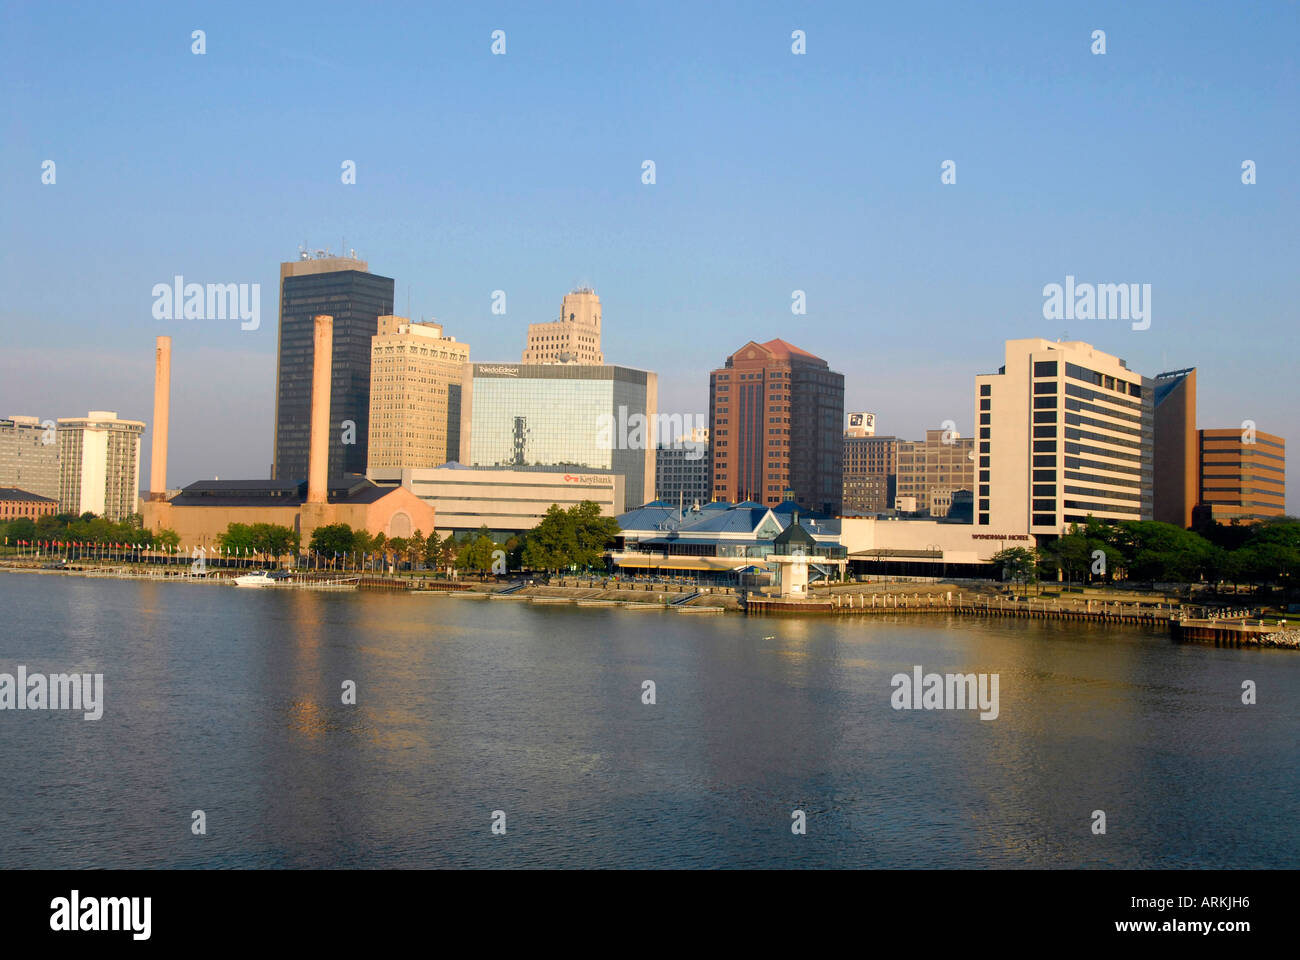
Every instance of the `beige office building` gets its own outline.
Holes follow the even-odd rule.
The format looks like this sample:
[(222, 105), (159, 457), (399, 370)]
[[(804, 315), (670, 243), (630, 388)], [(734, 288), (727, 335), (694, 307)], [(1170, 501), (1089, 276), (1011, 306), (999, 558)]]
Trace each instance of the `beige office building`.
[(912, 511), (935, 517), (946, 517), (952, 505), (954, 493), (959, 490), (973, 491), (975, 474), (974, 443), (973, 438), (962, 438), (954, 429), (927, 429), (925, 441), (897, 441), (897, 475), (894, 506), (901, 511), (906, 503)]
[(371, 339), (372, 353), (370, 366), (368, 468), (430, 468), (458, 459), (460, 452), (462, 373), (469, 360), (470, 345), (443, 335), (442, 326), (435, 322), (414, 322), (398, 316), (379, 316), (377, 334)]
[(563, 298), (560, 318), (556, 321), (530, 324), (527, 345), (522, 356), (522, 363), (575, 363), (599, 365), (604, 363), (601, 347), (601, 307), (598, 295), (591, 288), (578, 288)]
[(1004, 364), (997, 373), (976, 376), (977, 470), (975, 508), (975, 526), (1029, 531), (1038, 536), (1064, 533), (1071, 522), (1085, 522), (1088, 516), (1111, 521), (1152, 519), (1153, 501), (1153, 389), (1122, 360), (1081, 341), (1057, 342), (1041, 339), (1007, 340)]
[(494, 532), (520, 532), (535, 529), (553, 504), (567, 509), (587, 499), (596, 502), (603, 516), (616, 517), (624, 512), (624, 478), (618, 474), (481, 468), (453, 464), (433, 469), (371, 469), (367, 478), (380, 487), (403, 487), (436, 509), (438, 531), (442, 534), (478, 529), (485, 525)]
[(49, 420), (43, 422), (36, 417), (15, 415), (5, 419), (0, 419), (0, 487), (13, 487), (41, 497), (58, 500), (60, 484), (58, 449), (55, 424)]
[(86, 418), (61, 418), (56, 422), (60, 465), (59, 511), (64, 513), (80, 514), (90, 512), (113, 521), (119, 521), (138, 512), (140, 447), (145, 424), (139, 421), (122, 420), (112, 411), (90, 411)]

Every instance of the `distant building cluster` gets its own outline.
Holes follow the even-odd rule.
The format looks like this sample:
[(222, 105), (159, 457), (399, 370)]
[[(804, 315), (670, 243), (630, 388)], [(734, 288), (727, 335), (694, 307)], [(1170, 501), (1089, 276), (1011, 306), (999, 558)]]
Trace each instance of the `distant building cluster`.
[(625, 541), (624, 560), (653, 545), (669, 570), (677, 551), (697, 568), (728, 568), (765, 551), (802, 509), (808, 529), (796, 534), (843, 548), (843, 558), (908, 565), (976, 566), (1007, 544), (1049, 541), (1091, 517), (1108, 521), (1157, 519), (1184, 527), (1213, 521), (1247, 523), (1282, 515), (1285, 501), (1285, 441), (1246, 422), (1241, 429), (1203, 429), (1196, 421), (1196, 369), (1186, 368), (1147, 378), (1087, 342), (1023, 339), (1006, 341), (998, 371), (973, 376), (973, 431), (964, 437), (950, 419), (914, 440), (879, 432), (875, 413), (845, 410), (845, 377), (824, 359), (784, 339), (748, 340), (710, 373), (707, 412), (686, 417), (660, 413), (656, 373), (606, 361), (602, 346), (602, 304), (586, 286), (563, 295), (558, 319), (529, 324), (520, 361), (471, 361), (471, 346), (437, 322), (393, 314), (394, 280), (371, 273), (364, 260), (324, 253), (281, 264), (274, 445), (268, 479), (200, 482), (177, 492), (166, 485), (171, 338), (157, 344), (152, 476), (141, 508), (140, 444), (145, 425), (104, 410), (51, 422), (24, 415), (0, 421), (0, 517), (92, 512), (117, 520), (142, 511), (151, 530), (168, 526), (198, 545), (213, 543), (228, 523), (275, 519), (304, 533), (345, 516), (371, 532), (403, 537), (416, 530), (520, 532), (534, 527), (550, 506), (593, 500), (603, 514), (654, 527)]

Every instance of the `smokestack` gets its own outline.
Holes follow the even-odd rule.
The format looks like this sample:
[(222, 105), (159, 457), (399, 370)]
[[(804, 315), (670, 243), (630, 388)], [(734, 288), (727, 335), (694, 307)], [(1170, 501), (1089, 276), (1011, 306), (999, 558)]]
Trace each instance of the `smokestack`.
[(168, 446), (171, 340), (170, 336), (157, 336), (156, 342), (155, 387), (152, 440), (151, 445), (151, 472), (149, 500), (165, 502)]
[(328, 315), (317, 315), (314, 319), (314, 361), (311, 406), (308, 490), (307, 502), (326, 504), (328, 483), (327, 479), (330, 418), (330, 399), (332, 372), (332, 341), (333, 319)]

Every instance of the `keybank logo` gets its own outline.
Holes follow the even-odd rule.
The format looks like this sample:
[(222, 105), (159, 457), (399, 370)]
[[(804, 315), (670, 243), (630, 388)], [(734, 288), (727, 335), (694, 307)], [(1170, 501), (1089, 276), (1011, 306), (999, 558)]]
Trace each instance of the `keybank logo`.
[(50, 928), (56, 932), (131, 932), (134, 940), (148, 940), (151, 935), (151, 897), (93, 897), (83, 898), (75, 888), (67, 898), (59, 897), (50, 902), (51, 911)]

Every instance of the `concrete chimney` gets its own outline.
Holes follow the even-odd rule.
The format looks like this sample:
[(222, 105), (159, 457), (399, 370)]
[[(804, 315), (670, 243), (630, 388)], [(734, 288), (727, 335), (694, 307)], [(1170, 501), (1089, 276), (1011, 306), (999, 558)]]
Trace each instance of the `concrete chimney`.
[(170, 336), (157, 336), (156, 341), (155, 386), (152, 439), (151, 444), (151, 471), (149, 499), (155, 501), (166, 500), (169, 414), (171, 340)]
[(330, 399), (332, 375), (332, 345), (333, 317), (328, 315), (317, 315), (314, 319), (314, 359), (311, 404), (309, 470), (307, 502), (323, 504), (327, 502), (330, 416)]

